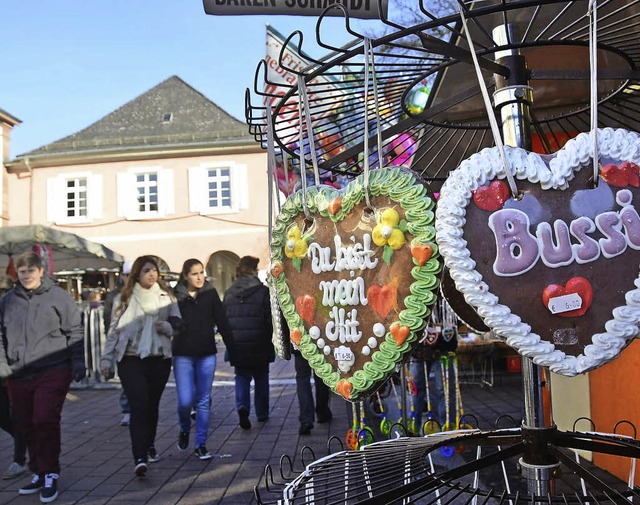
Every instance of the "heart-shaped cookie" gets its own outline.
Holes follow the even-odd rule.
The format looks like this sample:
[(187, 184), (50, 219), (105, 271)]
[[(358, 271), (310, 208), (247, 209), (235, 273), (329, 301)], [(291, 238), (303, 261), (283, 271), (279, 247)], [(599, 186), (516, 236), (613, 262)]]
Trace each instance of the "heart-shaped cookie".
[(640, 135), (623, 130), (603, 129), (598, 132), (600, 160), (607, 169), (594, 189), (590, 182), (593, 172), (590, 159), (592, 143), (590, 134), (581, 134), (554, 155), (544, 156), (516, 148), (506, 148), (507, 162), (515, 176), (522, 198), (510, 198), (497, 208), (488, 209), (481, 198), (478, 206), (473, 195), (506, 178), (497, 148), (486, 149), (466, 160), (449, 177), (442, 188), (436, 213), (437, 243), (457, 289), (494, 332), (522, 354), (560, 374), (570, 376), (591, 370), (615, 358), (631, 339), (640, 333), (640, 217), (637, 210), (640, 204), (636, 165), (640, 160)]
[[(401, 167), (373, 170), (369, 175), (369, 206), (365, 197), (363, 176), (356, 177), (341, 192), (326, 186), (308, 188), (306, 194), (299, 191), (285, 202), (273, 228), (271, 248), (272, 283), (277, 292), (280, 305), (291, 330), (291, 337), (316, 373), (329, 387), (349, 400), (357, 401), (372, 393), (389, 378), (399, 364), (405, 360), (413, 349), (424, 326), (430, 305), (435, 302), (441, 266), (435, 236), (433, 208), (435, 204), (414, 173)], [(413, 255), (423, 245), (426, 254)], [(311, 300), (315, 301), (313, 313)]]

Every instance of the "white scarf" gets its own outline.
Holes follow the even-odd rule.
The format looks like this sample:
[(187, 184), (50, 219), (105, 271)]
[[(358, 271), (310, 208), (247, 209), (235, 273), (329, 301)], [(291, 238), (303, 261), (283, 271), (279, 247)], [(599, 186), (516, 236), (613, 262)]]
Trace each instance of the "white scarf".
[(161, 299), (163, 292), (158, 284), (154, 283), (151, 288), (145, 289), (136, 282), (126, 309), (118, 321), (117, 327), (120, 332), (120, 338), (124, 338), (133, 343), (137, 343), (138, 353), (142, 359), (150, 355), (158, 355), (162, 354), (160, 347), (160, 336), (155, 329), (155, 323), (158, 319), (159, 310), (162, 306)]

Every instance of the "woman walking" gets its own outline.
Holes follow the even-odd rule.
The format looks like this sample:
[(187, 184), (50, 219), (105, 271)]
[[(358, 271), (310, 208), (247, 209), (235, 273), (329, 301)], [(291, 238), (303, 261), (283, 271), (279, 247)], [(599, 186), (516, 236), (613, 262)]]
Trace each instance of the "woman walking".
[(147, 474), (147, 462), (157, 462), (160, 458), (154, 446), (158, 420), (160, 400), (171, 370), (171, 339), (175, 331), (180, 329), (182, 322), (177, 302), (160, 277), (156, 260), (150, 256), (141, 256), (134, 261), (130, 274), (122, 290), (114, 301), (113, 315), (101, 363), (101, 370), (105, 378), (113, 377), (114, 360), (118, 365), (118, 373), (131, 410), (131, 418), (129, 428), (136, 475), (142, 477)]
[(203, 263), (196, 259), (188, 259), (183, 265), (176, 293), (183, 322), (182, 331), (173, 339), (173, 362), (178, 404), (177, 408), (180, 428), (177, 447), (183, 451), (188, 448), (191, 425), (191, 411), (193, 407), (196, 413), (195, 454), (200, 460), (208, 460), (212, 458), (206, 446), (210, 413), (210, 403), (213, 379), (215, 374), (217, 349), (215, 339), (216, 327), (228, 348), (231, 344), (231, 331), (224, 308), (218, 293), (211, 283), (206, 281)]
[(18, 277), (18, 284), (3, 297), (0, 303), (0, 326), (2, 330), (0, 350), (0, 378), (7, 378), (7, 387), (10, 404), (14, 411), (17, 423), (25, 436), (29, 455), (29, 468), (33, 473), (32, 480), (18, 491), (22, 495), (40, 493), (40, 502), (45, 503), (53, 502), (58, 496), (57, 483), (60, 471), (61, 435), (60, 431), (61, 411), (72, 379), (81, 380), (87, 375), (84, 360), (84, 332), (79, 309), (70, 295), (45, 274), (41, 256), (28, 252), (18, 256), (15, 263)]
[(259, 258), (248, 256), (241, 258), (236, 270), (237, 278), (225, 293), (224, 304), (233, 332), (233, 342), (229, 352), (230, 362), (235, 368), (235, 388), (236, 406), (239, 417), (239, 423), (242, 429), (251, 429), (251, 423), (249, 419), (250, 407), (250, 383), (253, 378), (255, 385), (254, 399), (256, 416), (259, 422), (267, 422), (269, 415), (269, 364), (275, 360), (275, 352), (272, 341), (273, 325), (270, 304), (269, 289), (257, 278)]

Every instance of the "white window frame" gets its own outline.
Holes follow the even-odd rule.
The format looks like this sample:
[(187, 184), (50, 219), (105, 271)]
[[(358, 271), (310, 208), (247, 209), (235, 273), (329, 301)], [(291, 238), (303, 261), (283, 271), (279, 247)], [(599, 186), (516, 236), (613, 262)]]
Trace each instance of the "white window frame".
[[(247, 180), (247, 169), (246, 165), (236, 163), (232, 161), (216, 161), (189, 168), (189, 207), (191, 212), (195, 212), (205, 215), (236, 213), (249, 207), (249, 188)], [(211, 206), (209, 196), (209, 170), (222, 170), (229, 169), (230, 185), (230, 205), (226, 206)]]
[[(174, 200), (173, 170), (164, 168), (159, 166), (149, 166), (132, 168), (125, 172), (121, 172), (117, 174), (117, 200), (118, 216), (126, 218), (128, 220), (137, 220), (161, 218), (171, 214), (175, 213)], [(137, 181), (137, 176), (145, 174), (156, 174), (157, 178), (157, 210), (139, 210), (138, 191), (139, 184)]]
[[(63, 173), (47, 179), (47, 220), (56, 224), (65, 224), (88, 223), (93, 222), (101, 218), (103, 213), (103, 179), (101, 174), (95, 174), (91, 172), (73, 172), (69, 173)], [(67, 196), (68, 192), (67, 183), (71, 180), (80, 180), (83, 179), (86, 181), (86, 216), (67, 216)]]

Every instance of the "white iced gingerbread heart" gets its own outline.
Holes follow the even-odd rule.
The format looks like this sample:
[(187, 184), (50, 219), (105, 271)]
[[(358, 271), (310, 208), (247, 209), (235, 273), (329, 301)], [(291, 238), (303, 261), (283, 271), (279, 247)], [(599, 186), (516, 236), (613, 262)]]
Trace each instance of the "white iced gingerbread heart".
[(640, 202), (640, 142), (638, 134), (622, 130), (604, 129), (597, 133), (602, 166), (599, 184), (592, 188), (591, 135), (583, 134), (568, 142), (563, 149), (551, 156), (544, 156), (516, 148), (506, 148), (507, 160), (523, 198), (511, 198), (497, 148), (486, 149), (466, 160), (452, 173), (442, 187), (436, 213), (437, 244), (456, 287), (492, 330), (520, 353), (560, 374), (570, 376), (591, 370), (615, 358), (631, 339), (640, 333), (640, 218), (636, 209)]
[(306, 194), (307, 216), (301, 191), (289, 197), (275, 223), (271, 248), (271, 281), (276, 289), (281, 308), (289, 325), (291, 338), (319, 377), (331, 388), (349, 400), (355, 401), (375, 391), (407, 357), (414, 347), (429, 311), (436, 298), (440, 268), (438, 251), (434, 241), (433, 212), (434, 203), (423, 185), (411, 171), (398, 167), (371, 171), (369, 178), (369, 208), (365, 198), (363, 175), (353, 179), (342, 192), (326, 186), (309, 188)]

